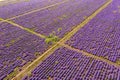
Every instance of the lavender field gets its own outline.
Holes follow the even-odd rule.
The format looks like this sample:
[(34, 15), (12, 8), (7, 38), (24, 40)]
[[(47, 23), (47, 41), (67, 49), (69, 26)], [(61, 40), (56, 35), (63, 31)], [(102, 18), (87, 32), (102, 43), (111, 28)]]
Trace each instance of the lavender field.
[(36, 79), (41, 80), (47, 79), (56, 80), (106, 80), (104, 79), (109, 80), (119, 80), (120, 74), (120, 69), (116, 67), (115, 67), (112, 65), (110, 65), (102, 61), (98, 60), (95, 59), (88, 56), (82, 55), (82, 53), (75, 52), (75, 51), (64, 48), (60, 48), (58, 49), (42, 63), (34, 70), (33, 69), (31, 76), (30, 74), (30, 79), (27, 75), (23, 80), (31, 79), (29, 80), (38, 80)]
[[(12, 0), (7, 2), (0, 6), (0, 80), (120, 80), (120, 1), (116, 0), (112, 1), (113, 0), (26, 0), (20, 1), (14, 0), (14, 4)], [(3, 2), (0, 1), (1, 5)]]
[[(105, 9), (94, 18), (86, 25), (75, 34), (71, 39), (66, 42), (69, 45), (74, 47), (75, 48), (82, 50), (84, 50), (94, 55), (98, 55), (97, 56), (105, 58), (113, 62), (117, 62), (120, 61), (120, 51), (119, 53), (120, 47), (120, 21), (119, 23), (120, 16), (120, 12), (118, 12), (120, 9), (119, 5), (120, 1), (115, 2), (115, 1), (112, 3)], [(115, 12), (116, 10), (116, 14)]]

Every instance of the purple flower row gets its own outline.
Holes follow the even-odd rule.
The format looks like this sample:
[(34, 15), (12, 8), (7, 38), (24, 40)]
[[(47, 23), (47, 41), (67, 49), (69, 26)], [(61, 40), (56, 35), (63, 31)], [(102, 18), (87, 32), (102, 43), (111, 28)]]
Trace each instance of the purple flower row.
[[(55, 31), (57, 36), (62, 37), (67, 33), (72, 30), (75, 26), (79, 24), (90, 15), (97, 9), (107, 1), (105, 0), (89, 0), (85, 1), (77, 0), (72, 0), (74, 1), (69, 1), (65, 3), (61, 4), (57, 6), (52, 7), (44, 10), (40, 11), (30, 14), (29, 14), (25, 16), (23, 16), (13, 20), (15, 23), (19, 23), (18, 24), (28, 28), (33, 28), (34, 30), (35, 31), (41, 34), (43, 34), (47, 36), (48, 35), (54, 31)], [(60, 31), (57, 30), (60, 28), (62, 28), (62, 30)]]
[(11, 73), (12, 72), (13, 72), (15, 68), (21, 69), (19, 68), (23, 67), (26, 63), (33, 61), (38, 55), (40, 55), (49, 48), (49, 45), (47, 45), (44, 43), (44, 39), (41, 39), (41, 38), (27, 32), (21, 29), (11, 25), (7, 23), (1, 23), (0, 30), (0, 80), (1, 80)]
[(29, 1), (23, 1), (12, 4), (10, 4), (3, 6), (0, 7), (0, 13), (1, 11), (0, 17), (6, 19), (6, 18), (10, 18), (24, 13), (27, 12), (37, 9), (38, 9), (51, 5), (64, 1), (65, 0), (33, 0), (35, 1), (31, 0), (27, 0)]
[(114, 13), (113, 11), (118, 9), (118, 5), (120, 4), (120, 1), (113, 1), (108, 7), (101, 12), (86, 25), (75, 34), (71, 39), (66, 42), (66, 44), (67, 44), (75, 48), (86, 51), (94, 55), (105, 58), (113, 62), (119, 62), (120, 56), (120, 23), (119, 21), (120, 17), (119, 13)]

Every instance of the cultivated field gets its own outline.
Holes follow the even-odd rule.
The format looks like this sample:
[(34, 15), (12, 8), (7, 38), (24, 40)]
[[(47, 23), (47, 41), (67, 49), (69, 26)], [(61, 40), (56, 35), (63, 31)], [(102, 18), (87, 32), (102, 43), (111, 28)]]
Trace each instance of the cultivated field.
[[(6, 1), (0, 1), (0, 75), (0, 80), (120, 80), (120, 1), (116, 0), (112, 1), (113, 0), (22, 0), (11, 0)], [(5, 5), (1, 5), (3, 3)]]

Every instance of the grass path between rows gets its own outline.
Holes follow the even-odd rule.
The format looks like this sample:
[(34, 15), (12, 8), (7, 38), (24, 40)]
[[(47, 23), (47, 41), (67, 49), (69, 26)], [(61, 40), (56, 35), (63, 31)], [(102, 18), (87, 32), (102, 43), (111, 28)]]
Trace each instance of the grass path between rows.
[(20, 25), (8, 20), (3, 20), (5, 19), (0, 18), (0, 21), (3, 21), (12, 25), (14, 25), (14, 26), (26, 31), (37, 36), (42, 38), (46, 38), (46, 36), (36, 32), (31, 30), (28, 28), (26, 28)]
[(63, 43), (64, 44), (59, 44), (62, 46), (68, 49), (78, 52), (82, 54), (96, 59), (107, 63), (110, 65), (112, 65), (118, 68), (119, 67), (120, 69), (120, 65), (109, 60), (105, 59), (105, 58), (94, 55), (83, 50), (80, 50), (75, 48)]
[(58, 45), (62, 43), (63, 43), (70, 39), (80, 28), (84, 27), (84, 25), (85, 25), (93, 18), (105, 8), (113, 1), (111, 0), (109, 0), (104, 4), (92, 14), (81, 23), (77, 26), (71, 31), (66, 35), (58, 42), (56, 43), (49, 49), (45, 52), (39, 57), (35, 60), (29, 65), (25, 68), (17, 75), (11, 80), (22, 80), (22, 78), (28, 74), (33, 70), (44, 60), (49, 56), (57, 49), (62, 46)]
[[(26, 15), (34, 13), (40, 11), (53, 7), (67, 2), (70, 0), (64, 0), (64, 1), (57, 3), (56, 3), (46, 6), (45, 7), (36, 9), (23, 13), (10, 18), (6, 19), (7, 20), (12, 20)], [(0, 21), (0, 23), (4, 22), (5, 21)]]

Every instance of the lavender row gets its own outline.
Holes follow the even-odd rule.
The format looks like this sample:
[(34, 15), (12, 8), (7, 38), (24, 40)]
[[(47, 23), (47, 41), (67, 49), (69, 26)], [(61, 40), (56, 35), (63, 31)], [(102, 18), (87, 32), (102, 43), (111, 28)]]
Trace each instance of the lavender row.
[(9, 18), (25, 13), (26, 12), (27, 12), (37, 9), (38, 9), (51, 5), (64, 1), (65, 0), (33, 0), (35, 1), (31, 0), (25, 1), (27, 0), (23, 1), (22, 1), (15, 4), (10, 4), (0, 7), (0, 13), (1, 11), (0, 17), (2, 18), (6, 18), (4, 19)]
[(82, 55), (82, 53), (75, 52), (75, 51), (64, 48), (60, 48), (58, 49), (51, 55), (45, 60), (37, 67), (32, 71), (31, 75), (24, 77), (24, 79), (22, 80), (49, 80), (47, 79), (54, 80), (119, 80), (120, 78), (120, 68), (115, 67), (112, 65), (110, 65), (105, 62), (92, 58), (88, 56)]
[[(45, 9), (45, 10), (34, 13), (24, 16), (21, 17), (13, 20), (14, 22), (19, 24), (25, 27), (32, 29), (37, 32), (41, 34), (43, 34), (47, 36), (48, 35), (54, 31), (55, 31), (57, 36), (62, 37), (68, 32), (72, 30), (74, 27), (80, 23), (85, 19), (97, 9), (107, 1), (105, 0), (84, 0), (86, 1), (82, 0), (83, 1), (79, 0), (71, 0), (73, 1), (69, 1), (60, 5), (52, 7), (53, 8)], [(60, 29), (62, 30), (59, 30)]]
[(20, 29), (7, 23), (3, 23), (1, 24), (0, 25), (0, 80), (4, 80), (2, 79), (4, 78), (11, 73), (17, 68), (20, 72), (21, 71), (23, 66), (29, 62), (31, 62), (35, 59), (45, 51), (49, 48), (49, 44), (48, 46), (45, 42), (44, 44), (44, 39), (41, 39), (41, 38), (26, 32), (26, 31)]
[[(78, 49), (87, 51), (88, 52), (94, 55), (98, 55), (97, 56), (105, 58), (113, 62), (117, 62), (116, 63), (120, 61), (119, 58), (120, 60), (120, 39), (119, 41), (120, 35), (120, 24), (119, 22), (120, 16), (118, 12), (118, 10), (120, 10), (119, 6), (120, 2), (120, 1), (113, 1), (109, 6), (100, 13), (85, 26), (76, 33), (71, 39), (66, 42), (66, 44), (67, 44)], [(115, 12), (116, 10), (116, 14)]]

